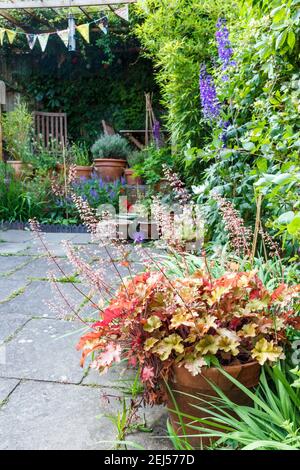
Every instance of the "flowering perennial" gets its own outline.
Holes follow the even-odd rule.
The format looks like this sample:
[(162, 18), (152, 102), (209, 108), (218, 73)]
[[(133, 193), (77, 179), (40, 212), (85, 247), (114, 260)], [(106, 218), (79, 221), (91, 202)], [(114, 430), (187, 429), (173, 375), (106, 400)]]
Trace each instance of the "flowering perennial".
[(229, 33), (228, 29), (226, 25), (226, 19), (222, 18), (219, 18), (216, 25), (217, 30), (216, 33), (216, 38), (219, 58), (222, 63), (222, 69), (225, 70), (231, 65), (236, 64), (232, 60), (233, 50), (230, 43), (229, 37)]
[(200, 95), (202, 107), (203, 114), (204, 118), (211, 120), (215, 119), (219, 116), (220, 110), (220, 104), (218, 100), (216, 90), (212, 76), (208, 74), (205, 65), (201, 65), (200, 72), (199, 81)]

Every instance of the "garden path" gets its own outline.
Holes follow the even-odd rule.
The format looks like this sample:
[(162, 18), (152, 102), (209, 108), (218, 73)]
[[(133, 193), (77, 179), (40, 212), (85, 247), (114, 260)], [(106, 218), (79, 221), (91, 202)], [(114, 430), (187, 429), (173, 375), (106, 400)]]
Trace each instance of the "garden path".
[[(49, 308), (45, 301), (57, 301), (58, 295), (52, 291), (47, 275), (49, 267), (46, 257), (38, 251), (37, 243), (30, 232), (10, 230), (0, 232), (0, 449), (111, 449), (116, 435), (116, 430), (106, 415), (117, 411), (120, 407), (119, 401), (114, 397), (108, 404), (105, 395), (118, 395), (128, 387), (129, 372), (113, 370), (102, 376), (79, 367), (80, 353), (74, 348), (84, 326), (73, 318), (68, 320), (62, 319)], [(146, 449), (166, 449), (172, 446), (165, 435), (166, 411), (163, 407), (144, 408), (141, 415), (145, 417), (146, 423), (153, 431), (149, 433), (136, 432), (128, 436), (128, 440), (137, 443)], [(66, 259), (62, 240), (69, 239), (79, 248), (90, 243), (89, 234), (68, 234), (50, 233), (45, 235), (46, 243), (69, 276), (72, 270)], [(78, 294), (70, 282), (60, 282), (63, 292), (75, 302), (79, 301)], [(92, 312), (84, 311), (85, 318), (89, 318)], [(87, 287), (81, 284), (83, 290)]]

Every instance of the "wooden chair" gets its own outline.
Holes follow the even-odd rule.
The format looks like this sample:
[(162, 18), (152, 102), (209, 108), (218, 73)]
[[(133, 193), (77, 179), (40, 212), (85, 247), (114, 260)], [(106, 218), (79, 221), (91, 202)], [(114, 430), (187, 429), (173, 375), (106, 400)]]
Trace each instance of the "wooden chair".
[(115, 135), (116, 133), (113, 127), (104, 120), (102, 120), (102, 124), (104, 133), (106, 135)]
[(67, 145), (67, 117), (66, 113), (35, 112), (34, 113), (35, 136), (38, 144), (48, 149), (52, 149), (56, 151), (62, 151)]

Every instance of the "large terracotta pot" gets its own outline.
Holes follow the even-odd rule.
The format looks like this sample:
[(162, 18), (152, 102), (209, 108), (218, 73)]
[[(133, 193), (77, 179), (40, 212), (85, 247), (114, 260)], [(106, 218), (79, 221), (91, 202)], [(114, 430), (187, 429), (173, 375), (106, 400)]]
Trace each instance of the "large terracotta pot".
[[(202, 369), (201, 373), (193, 377), (185, 367), (174, 366), (173, 371), (173, 377), (169, 384), (179, 410), (183, 413), (193, 417), (210, 419), (210, 415), (201, 410), (197, 409), (191, 405), (195, 405), (208, 408), (209, 405), (197, 399), (197, 395), (207, 401), (211, 395), (213, 397), (218, 396), (207, 381), (206, 378), (218, 386), (230, 400), (237, 404), (244, 405), (252, 405), (252, 400), (237, 387), (216, 368), (212, 367)], [(225, 371), (240, 382), (249, 389), (258, 385), (260, 373), (260, 365), (255, 361), (244, 364), (224, 367)], [(173, 411), (169, 411), (170, 420), (175, 431), (179, 436), (190, 435), (186, 439), (194, 448), (201, 449), (211, 444), (217, 438), (205, 437), (194, 437), (192, 436), (201, 432), (184, 425), (184, 433), (180, 424), (180, 420), (186, 425), (191, 423), (191, 419), (181, 416), (179, 419), (177, 414)], [(168, 400), (167, 403), (169, 410), (174, 410), (174, 401), (167, 391)], [(197, 423), (197, 427), (201, 427), (201, 423)]]
[(76, 168), (76, 178), (81, 179), (79, 178), (84, 178), (89, 179), (91, 176), (93, 168), (92, 166), (81, 166), (77, 165)]
[(23, 163), (22, 161), (14, 160), (8, 160), (7, 163), (9, 165), (13, 168), (15, 175), (17, 178), (21, 178), (24, 174), (27, 174), (31, 172), (32, 170), (32, 165)]
[(94, 159), (94, 166), (96, 171), (101, 178), (107, 181), (114, 181), (118, 179), (123, 175), (126, 164), (126, 160), (116, 159), (108, 159), (102, 158), (104, 159)]
[(141, 185), (142, 183), (142, 178), (138, 176), (134, 176), (134, 170), (133, 170), (129, 168), (127, 169), (125, 169), (124, 174), (128, 185)]

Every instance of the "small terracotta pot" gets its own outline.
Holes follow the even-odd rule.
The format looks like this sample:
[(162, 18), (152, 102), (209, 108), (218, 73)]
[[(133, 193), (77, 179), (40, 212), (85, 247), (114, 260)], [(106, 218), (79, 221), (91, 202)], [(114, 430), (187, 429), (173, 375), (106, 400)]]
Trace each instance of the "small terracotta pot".
[[(198, 418), (205, 418), (210, 420), (210, 414), (198, 409), (192, 405), (196, 405), (208, 408), (208, 404), (196, 398), (198, 397), (209, 401), (209, 396), (214, 397), (218, 396), (206, 379), (212, 382), (219, 387), (228, 398), (237, 404), (251, 406), (252, 400), (237, 387), (216, 368), (203, 368), (200, 375), (192, 376), (185, 367), (173, 366), (173, 377), (169, 384), (178, 407), (182, 413)], [(176, 412), (169, 411), (170, 420), (175, 431), (178, 436), (189, 435), (185, 438), (193, 448), (200, 449), (213, 443), (218, 438), (204, 437), (193, 437), (193, 435), (202, 433), (194, 429), (188, 426), (184, 426), (184, 433), (180, 424), (180, 418), (185, 425), (191, 423), (192, 419), (182, 416), (179, 418)], [(225, 371), (249, 389), (258, 385), (261, 367), (257, 362), (253, 361), (245, 364), (224, 367)], [(174, 410), (174, 403), (171, 397), (167, 391), (167, 403), (169, 410)], [(201, 428), (201, 423), (196, 423), (197, 427)]]
[(142, 178), (138, 176), (134, 176), (134, 170), (127, 168), (126, 170), (125, 168), (124, 174), (128, 185), (141, 185), (142, 183)]
[(124, 172), (126, 165), (126, 160), (120, 159), (108, 159), (102, 158), (104, 159), (94, 159), (94, 167), (99, 176), (103, 179), (107, 181), (114, 181), (121, 178)]
[(76, 168), (75, 173), (76, 171), (76, 178), (81, 179), (79, 178), (84, 178), (89, 179), (91, 176), (93, 168), (92, 166), (81, 166), (77, 165)]
[(164, 193), (168, 191), (170, 189), (169, 182), (167, 178), (161, 178), (161, 180), (157, 183), (156, 183), (154, 187), (155, 191)]
[(26, 172), (28, 174), (31, 170), (32, 172), (32, 165), (23, 163), (22, 161), (12, 160), (8, 160), (7, 163), (9, 165), (13, 168), (15, 175), (17, 178), (21, 178)]
[[(62, 163), (57, 163), (55, 169), (58, 174), (62, 174), (63, 176), (64, 172), (64, 164)], [(66, 166), (66, 174), (68, 174), (68, 166)]]

